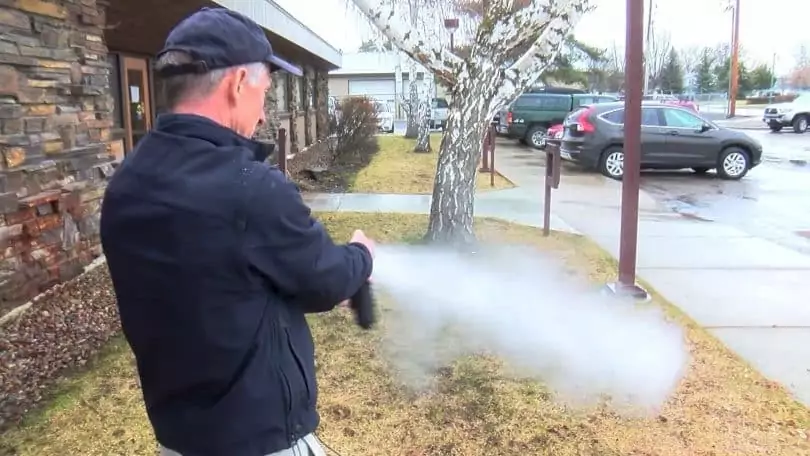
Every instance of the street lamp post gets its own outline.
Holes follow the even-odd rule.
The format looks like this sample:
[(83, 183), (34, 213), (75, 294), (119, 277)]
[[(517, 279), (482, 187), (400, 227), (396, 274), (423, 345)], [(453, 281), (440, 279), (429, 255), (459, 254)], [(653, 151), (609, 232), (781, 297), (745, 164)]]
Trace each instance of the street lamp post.
[(459, 18), (450, 18), (444, 20), (444, 24), (446, 29), (450, 32), (450, 50), (454, 52), (454, 34), (459, 27)]
[(626, 0), (627, 10), (626, 45), (626, 90), (624, 124), (624, 151), (622, 189), (619, 263), (619, 281), (608, 285), (608, 289), (617, 296), (643, 300), (649, 299), (648, 293), (636, 283), (636, 260), (637, 254), (641, 135), (641, 122), (644, 69), (644, 0)]

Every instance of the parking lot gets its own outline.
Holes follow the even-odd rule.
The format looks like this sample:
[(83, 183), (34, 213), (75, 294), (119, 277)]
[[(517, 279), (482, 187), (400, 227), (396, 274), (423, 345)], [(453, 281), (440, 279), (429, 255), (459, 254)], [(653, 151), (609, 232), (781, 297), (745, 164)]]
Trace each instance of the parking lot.
[[(799, 251), (810, 254), (810, 134), (772, 133), (766, 130), (749, 130), (745, 132), (763, 143), (763, 163), (750, 171), (741, 181), (727, 181), (719, 178), (712, 172), (699, 177), (689, 170), (677, 171), (646, 171), (642, 173), (641, 187), (662, 204), (674, 211), (707, 222), (718, 222), (734, 226), (750, 234), (770, 240)], [(567, 164), (563, 173), (572, 174), (588, 172)]]

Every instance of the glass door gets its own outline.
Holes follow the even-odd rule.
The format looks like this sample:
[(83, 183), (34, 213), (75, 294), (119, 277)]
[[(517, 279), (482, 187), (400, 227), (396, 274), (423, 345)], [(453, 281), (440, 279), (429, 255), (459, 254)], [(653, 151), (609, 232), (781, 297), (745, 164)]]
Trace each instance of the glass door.
[(131, 57), (122, 57), (122, 81), (123, 85), (122, 96), (126, 147), (127, 151), (131, 151), (142, 137), (152, 128), (152, 121), (151, 99), (149, 91), (149, 69), (147, 59)]

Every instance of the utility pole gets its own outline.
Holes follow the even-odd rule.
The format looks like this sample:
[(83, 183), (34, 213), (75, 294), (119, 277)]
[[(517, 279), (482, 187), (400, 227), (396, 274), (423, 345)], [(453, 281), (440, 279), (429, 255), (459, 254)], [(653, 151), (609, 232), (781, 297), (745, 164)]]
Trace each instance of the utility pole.
[(646, 36), (644, 40), (643, 53), (643, 62), (644, 67), (643, 69), (644, 73), (643, 78), (643, 94), (648, 94), (649, 90), (649, 82), (651, 74), (649, 66), (650, 65), (649, 58), (649, 48), (651, 41), (652, 31), (653, 3), (654, 0), (649, 0), (648, 12), (647, 19)]
[(738, 90), (739, 74), (739, 39), (740, 5), (740, 0), (736, 0), (733, 9), (733, 24), (732, 47), (731, 65), (730, 74), (729, 103), (728, 117), (731, 118), (735, 117), (736, 111), (736, 102)]
[(643, 85), (641, 79), (645, 77), (644, 64), (644, 0), (626, 0), (627, 14), (626, 39), (626, 96), (624, 104), (624, 153), (623, 168), (618, 282), (609, 284), (606, 288), (616, 296), (641, 300), (649, 300), (649, 294), (642, 288), (636, 284), (636, 268), (637, 256), (641, 137), (642, 90)]
[(777, 81), (775, 68), (777, 56), (776, 52), (774, 52), (773, 55), (772, 68), (771, 66), (772, 76), (772, 80), (771, 89), (775, 89)]

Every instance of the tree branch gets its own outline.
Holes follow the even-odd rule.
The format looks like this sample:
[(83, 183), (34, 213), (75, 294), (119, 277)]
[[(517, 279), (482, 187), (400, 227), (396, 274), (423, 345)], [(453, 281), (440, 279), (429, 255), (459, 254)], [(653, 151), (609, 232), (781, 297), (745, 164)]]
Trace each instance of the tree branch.
[(462, 60), (434, 40), (427, 40), (417, 28), (411, 28), (405, 33), (392, 22), (396, 16), (396, 7), (387, 0), (351, 0), (356, 7), (362, 12), (375, 27), (401, 50), (434, 73), (440, 80), (449, 85), (454, 85), (458, 68), (465, 64)]
[[(590, 0), (548, 0), (546, 5), (533, 5), (520, 11), (533, 13), (528, 17), (533, 21), (523, 25), (531, 30), (540, 29), (539, 35), (529, 50), (514, 62), (508, 69), (504, 70), (504, 83), (493, 101), (495, 107), (510, 102), (525, 89), (536, 81), (544, 70), (553, 62), (566, 38), (575, 25), (590, 8)], [(521, 29), (520, 24), (506, 24), (496, 25), (505, 30), (510, 28)]]

